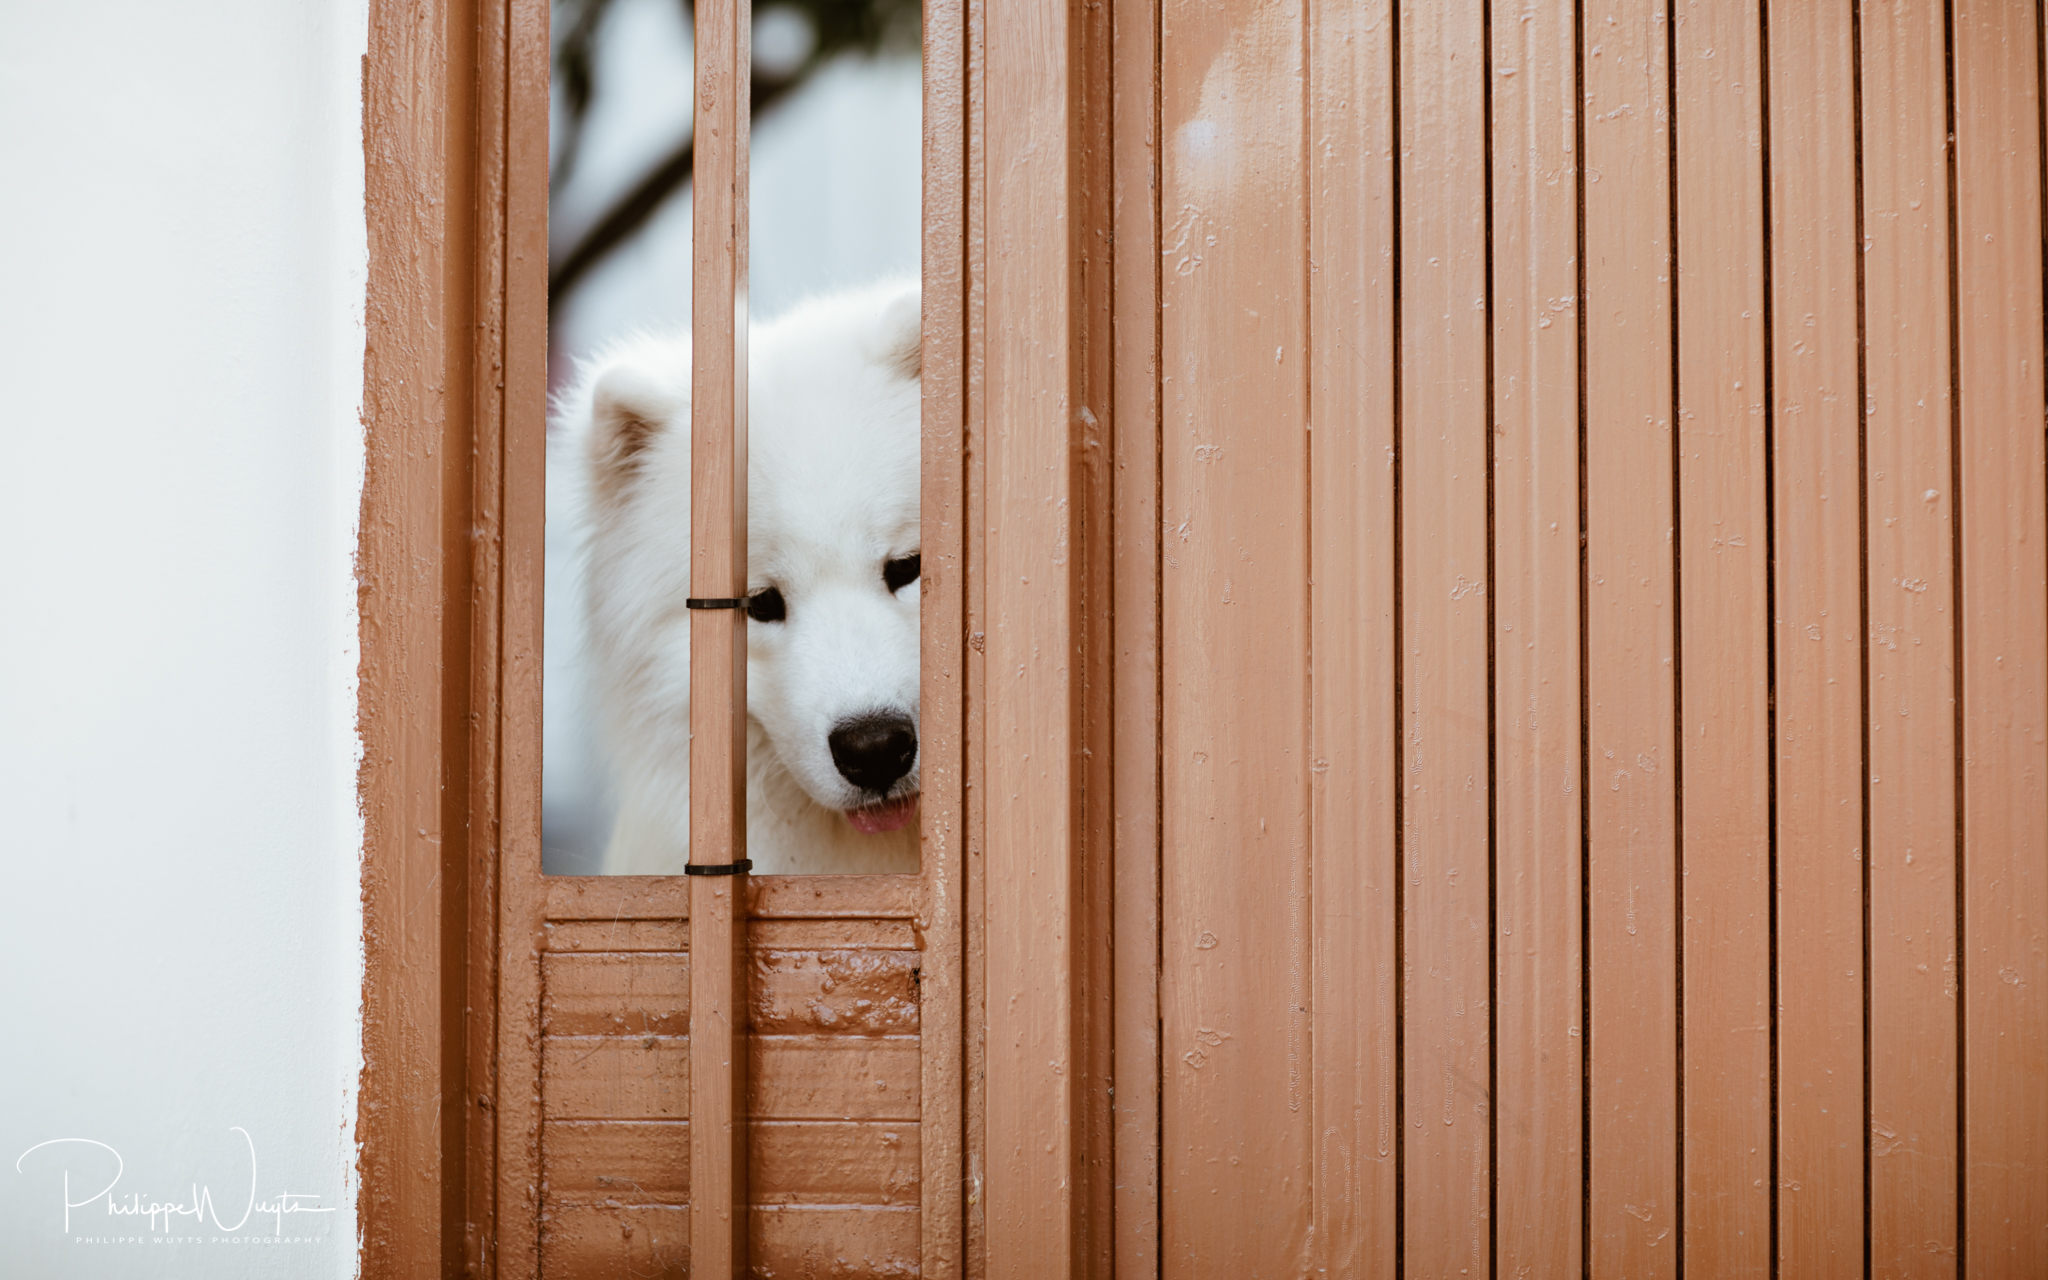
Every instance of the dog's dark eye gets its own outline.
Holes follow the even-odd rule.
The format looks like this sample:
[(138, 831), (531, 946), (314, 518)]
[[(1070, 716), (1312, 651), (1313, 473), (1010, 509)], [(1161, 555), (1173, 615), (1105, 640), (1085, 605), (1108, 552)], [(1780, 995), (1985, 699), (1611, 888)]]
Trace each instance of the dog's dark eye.
[(885, 584), (892, 594), (920, 578), (920, 555), (914, 554), (907, 557), (886, 561), (883, 567), (883, 576)]
[(747, 609), (749, 617), (756, 622), (780, 622), (786, 619), (786, 602), (778, 588), (769, 587), (749, 595)]

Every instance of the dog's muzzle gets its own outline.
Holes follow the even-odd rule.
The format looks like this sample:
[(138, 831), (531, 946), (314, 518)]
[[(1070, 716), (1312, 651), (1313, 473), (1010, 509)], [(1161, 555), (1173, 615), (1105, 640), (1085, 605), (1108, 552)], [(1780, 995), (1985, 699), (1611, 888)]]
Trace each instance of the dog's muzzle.
[(881, 796), (909, 772), (917, 757), (916, 726), (904, 715), (892, 713), (868, 713), (841, 721), (828, 735), (828, 743), (836, 768), (847, 781), (864, 792)]

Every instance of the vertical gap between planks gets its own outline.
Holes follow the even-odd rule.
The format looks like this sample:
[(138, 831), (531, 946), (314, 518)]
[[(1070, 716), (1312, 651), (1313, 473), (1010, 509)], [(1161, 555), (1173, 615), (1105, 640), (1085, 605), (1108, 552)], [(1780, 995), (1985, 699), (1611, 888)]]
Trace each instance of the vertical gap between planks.
[(1398, 161), (1403, 138), (1400, 0), (1391, 0), (1388, 9), (1390, 56), (1389, 84), (1391, 153), (1392, 248), (1390, 265), (1392, 354), (1391, 411), (1393, 651), (1394, 824), (1393, 911), (1395, 966), (1393, 1071), (1395, 1076), (1394, 1211), (1394, 1274), (1406, 1275), (1406, 1007), (1408, 983), (1405, 925), (1406, 796), (1404, 739), (1401, 711), (1405, 694), (1405, 651), (1403, 507), (1403, 448), (1404, 436), (1402, 167)]
[(1492, 1), (1481, 0), (1482, 125), (1484, 285), (1484, 351), (1485, 387), (1484, 436), (1485, 566), (1487, 802), (1487, 898), (1488, 1080), (1487, 1095), (1488, 1193), (1487, 1253), (1489, 1277), (1498, 1273), (1499, 1173), (1499, 886), (1498, 810), (1499, 806), (1496, 537), (1495, 268), (1494, 241), (1494, 114)]
[(1577, 348), (1578, 540), (1578, 646), (1580, 711), (1579, 794), (1581, 825), (1579, 854), (1580, 870), (1580, 1134), (1581, 1142), (1580, 1252), (1582, 1280), (1592, 1280), (1592, 1069), (1591, 1030), (1592, 947), (1590, 757), (1588, 490), (1588, 461), (1586, 251), (1586, 185), (1584, 51), (1584, 0), (1573, 0), (1573, 80), (1575, 223), (1575, 317)]
[[(1153, 1007), (1157, 1021), (1154, 1043), (1154, 1148), (1153, 1174), (1160, 1193), (1153, 1198), (1155, 1275), (1164, 1276), (1163, 1208), (1165, 1056), (1161, 978), (1164, 962), (1165, 903), (1164, 894), (1165, 751), (1164, 604), (1164, 354), (1163, 321), (1157, 311), (1164, 290), (1164, 266), (1158, 243), (1145, 247), (1151, 258), (1153, 313), (1149, 321), (1152, 347), (1153, 409), (1150, 428), (1153, 446), (1154, 522), (1149, 537), (1154, 540), (1153, 571), (1154, 714), (1153, 741), (1154, 866)], [(1163, 77), (1164, 3), (1152, 4), (1152, 48), (1150, 94), (1152, 144), (1149, 179), (1153, 234), (1163, 238)]]
[(1954, 2), (1943, 0), (1945, 151), (1949, 319), (1950, 507), (1951, 593), (1954, 744), (1952, 754), (1955, 793), (1954, 914), (1956, 1075), (1955, 1079), (1956, 1155), (1956, 1276), (1967, 1276), (1967, 954), (1965, 924), (1966, 888), (1964, 726), (1963, 649), (1963, 579), (1962, 526), (1964, 515), (1961, 490), (1960, 303), (1956, 142), (1956, 99)]
[(1677, 534), (1682, 516), (1682, 437), (1679, 282), (1679, 201), (1678, 100), (1675, 28), (1677, 15), (1667, 8), (1665, 15), (1666, 56), (1668, 237), (1667, 264), (1671, 352), (1671, 445), (1669, 482), (1672, 498), (1669, 544), (1672, 568), (1672, 688), (1674, 757), (1672, 906), (1674, 925), (1675, 1092), (1674, 1097), (1675, 1215), (1674, 1276), (1684, 1280), (1686, 1252), (1685, 1014), (1684, 815), (1685, 768), (1683, 639), (1682, 548)]
[(1869, 349), (1866, 274), (1868, 247), (1865, 222), (1862, 2), (1855, 0), (1849, 6), (1851, 29), (1851, 108), (1853, 113), (1854, 235), (1856, 273), (1857, 363), (1856, 425), (1857, 429), (1860, 720), (1859, 773), (1861, 816), (1859, 869), (1861, 881), (1862, 1110), (1860, 1134), (1863, 1178), (1862, 1227), (1863, 1277), (1870, 1280), (1872, 1272), (1873, 1109), (1872, 1096), (1872, 937), (1871, 706), (1871, 672), (1868, 425), (1871, 411), (1868, 365)]
[(1775, 253), (1771, 150), (1772, 135), (1769, 0), (1758, 4), (1762, 266), (1762, 351), (1764, 394), (1763, 486), (1765, 523), (1765, 618), (1767, 767), (1766, 774), (1767, 889), (1768, 1169), (1769, 1275), (1776, 1280), (1780, 1272), (1780, 1190), (1781, 1130), (1780, 1107), (1780, 1013), (1782, 997), (1780, 980), (1779, 843), (1778, 813), (1779, 787), (1777, 665), (1777, 601), (1776, 374), (1774, 343), (1775, 299)]

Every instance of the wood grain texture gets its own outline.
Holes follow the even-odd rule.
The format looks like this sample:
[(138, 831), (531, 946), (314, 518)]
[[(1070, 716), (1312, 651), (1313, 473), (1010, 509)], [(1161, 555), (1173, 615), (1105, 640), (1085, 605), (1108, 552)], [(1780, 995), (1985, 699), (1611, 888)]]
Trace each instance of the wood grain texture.
[(1584, 13), (1582, 60), (1585, 99), (1584, 260), (1586, 449), (1587, 911), (1589, 1145), (1588, 1260), (1595, 1277), (1675, 1276), (1679, 1246), (1677, 1081), (1675, 631), (1672, 283), (1668, 13), (1663, 3), (1646, 2)]
[(801, 1036), (763, 1035), (747, 1037), (749, 1060), (749, 1114), (760, 1119), (918, 1121), (921, 1076), (917, 1039), (911, 1037)]
[(1852, 0), (1768, 1), (1773, 412), (1772, 471), (1777, 805), (1777, 1264), (1782, 1274), (1849, 1279), (1864, 1274), (1864, 909), (1862, 548), (1857, 240), (1857, 132)]
[(1397, 926), (1395, 635), (1395, 240), (1393, 6), (1311, 1), (1308, 7), (1308, 331), (1311, 719), (1309, 747), (1312, 935), (1312, 1257), (1327, 1274), (1389, 1280), (1396, 1274), (1398, 1109), (1396, 1044)]
[(1001, 745), (986, 756), (986, 1274), (999, 1278), (1072, 1274), (1079, 1265), (1075, 1078), (1079, 1067), (1074, 1036), (1078, 721), (1074, 597), (1077, 575), (1073, 443), (1077, 424), (1076, 259), (1075, 10), (1049, 0), (1023, 0), (987, 10), (987, 147), (995, 159), (986, 172), (988, 281), (985, 560), (988, 741)]
[(1112, 1263), (1116, 1275), (1156, 1275), (1159, 1269), (1160, 1172), (1159, 899), (1160, 864), (1160, 587), (1159, 138), (1159, 0), (1125, 0), (1111, 6), (1113, 172), (1112, 461), (1113, 565), (1112, 598), (1114, 715), (1111, 792), (1115, 802), (1112, 860), (1114, 1183)]
[(1767, 419), (1761, 25), (1755, 0), (1684, 0), (1675, 6), (1674, 69), (1677, 216), (1681, 767), (1683, 1243), (1687, 1273), (1725, 1277), (1767, 1276), (1770, 1270), (1771, 1160), (1771, 1080), (1770, 929), (1769, 515), (1766, 482)]
[(1400, 452), (1402, 826), (1405, 1182), (1405, 1264), (1428, 1275), (1483, 1272), (1489, 1264), (1485, 1221), (1491, 1188), (1489, 913), (1490, 865), (1488, 445), (1485, 30), (1481, 3), (1459, 0), (1400, 12), (1402, 382)]
[(1162, 522), (1165, 527), (1162, 587), (1162, 1029), (1162, 1270), (1167, 1277), (1293, 1276), (1310, 1239), (1311, 1091), (1308, 781), (1306, 275), (1302, 6), (1290, 0), (1240, 12), (1170, 0), (1162, 5)]
[(1959, 645), (1961, 713), (1963, 1186), (1962, 1258), (1965, 1275), (1992, 1278), (2048, 1268), (2048, 820), (2048, 551), (2048, 458), (2044, 458), (2042, 198), (2039, 10), (1984, 0), (1957, 0), (1953, 7), (1957, 418), (1956, 509), (1961, 543)]
[(362, 405), (365, 457), (359, 524), (358, 794), (364, 822), (362, 1067), (357, 1097), (357, 1220), (362, 1274), (379, 1278), (435, 1275), (464, 1266), (472, 1129), (467, 972), (472, 886), (469, 837), (475, 503), (478, 361), (496, 357), (495, 342), (477, 335), (479, 239), (504, 252), (491, 219), (479, 224), (479, 176), (488, 161), (484, 200), (496, 197), (503, 155), (480, 155), (475, 130), (478, 8), (458, 3), (370, 6), (363, 77), (364, 188), (368, 259)]
[(1582, 1270), (1581, 1216), (1559, 1209), (1582, 1202), (1582, 882), (1579, 495), (1578, 121), (1574, 5), (1555, 2), (1493, 16), (1493, 405), (1496, 851), (1497, 1275), (1574, 1275)]
[[(748, 0), (706, 0), (695, 8), (691, 439), (691, 595), (734, 598), (747, 592), (747, 403), (748, 157), (751, 6)], [(747, 1103), (745, 899), (748, 876), (701, 876), (690, 883), (691, 1083), (689, 1134), (694, 1187), (690, 1209), (692, 1274), (705, 1278), (747, 1275)], [(690, 860), (696, 864), (729, 864), (746, 857), (746, 614), (737, 610), (700, 610), (690, 615)]]
[[(540, 957), (546, 896), (541, 873), (541, 658), (545, 508), (549, 32), (546, 8), (529, 0), (489, 6), (479, 35), (478, 146), (503, 145), (503, 172), (479, 165), (484, 194), (500, 183), (502, 208), (483, 202), (487, 226), (495, 211), (503, 243), (479, 242), (478, 302), (487, 316), (480, 335), (503, 344), (472, 370), (481, 396), (477, 441), (477, 609), (470, 830), (483, 838), (473, 849), (471, 972), (472, 1074), (463, 1093), (494, 1129), (472, 1152), (472, 1212), (465, 1245), (477, 1273), (524, 1280), (540, 1271)], [(500, 327), (489, 324), (490, 301), (501, 286)]]
[(1934, 0), (1865, 7), (1862, 38), (1867, 428), (1869, 848), (1869, 1254), (1873, 1276), (1927, 1280), (1957, 1275), (1956, 735), (1951, 356), (1945, 16)]
[[(838, 945), (919, 947), (915, 977), (921, 1009), (921, 1137), (915, 1159), (921, 1197), (919, 1269), (922, 1276), (959, 1275), (964, 1264), (964, 931), (967, 837), (965, 796), (966, 706), (966, 313), (966, 14), (961, 2), (926, 5), (923, 17), (923, 199), (921, 381), (921, 627), (920, 710), (921, 844), (916, 921), (861, 923), (878, 935)], [(769, 921), (751, 926), (757, 945), (771, 936)]]

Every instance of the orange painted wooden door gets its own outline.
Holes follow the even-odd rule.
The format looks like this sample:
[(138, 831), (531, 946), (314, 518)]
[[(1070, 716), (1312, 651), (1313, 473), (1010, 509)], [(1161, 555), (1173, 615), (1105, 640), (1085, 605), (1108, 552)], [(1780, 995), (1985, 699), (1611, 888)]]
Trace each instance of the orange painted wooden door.
[(1992, 0), (1564, 0), (1118, 2), (1116, 10), (1117, 457), (1157, 478), (1116, 498), (1160, 532), (1117, 583), (1117, 611), (1156, 609), (1157, 693), (1119, 685), (1120, 733), (1158, 754), (1131, 786), (1157, 785), (1157, 832), (1120, 812), (1119, 891), (1157, 898), (1117, 904), (1117, 941), (1158, 958), (1118, 964), (1118, 1273), (1239, 1279), (1281, 1276), (2048, 1276), (2048, 454), (2044, 454), (2042, 26), (2037, 7)]

